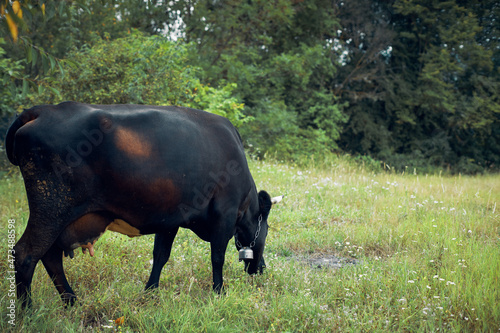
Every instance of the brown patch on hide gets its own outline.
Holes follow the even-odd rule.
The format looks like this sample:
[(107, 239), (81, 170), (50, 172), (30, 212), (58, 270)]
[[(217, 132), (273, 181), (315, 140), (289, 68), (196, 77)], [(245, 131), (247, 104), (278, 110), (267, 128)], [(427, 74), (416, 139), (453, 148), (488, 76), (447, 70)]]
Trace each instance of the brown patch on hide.
[(141, 236), (139, 229), (136, 228), (132, 226), (123, 220), (119, 219), (115, 219), (107, 228), (107, 230), (108, 230), (120, 233), (128, 236), (131, 237)]
[(145, 194), (145, 201), (155, 206), (160, 208), (165, 211), (170, 211), (174, 209), (179, 204), (181, 195), (179, 190), (171, 179), (158, 178), (151, 182), (149, 187)]
[(131, 158), (146, 158), (151, 156), (152, 151), (152, 147), (150, 142), (144, 138), (142, 134), (136, 132), (130, 129), (122, 127), (118, 127), (115, 132), (115, 137), (114, 137), (117, 148), (125, 153)]

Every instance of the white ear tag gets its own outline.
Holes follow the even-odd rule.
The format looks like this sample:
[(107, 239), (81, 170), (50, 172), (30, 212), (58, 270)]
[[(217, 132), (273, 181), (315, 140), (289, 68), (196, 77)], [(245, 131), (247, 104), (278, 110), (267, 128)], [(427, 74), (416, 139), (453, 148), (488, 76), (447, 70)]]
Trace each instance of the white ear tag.
[(284, 195), (280, 195), (282, 196), (279, 196), (271, 198), (271, 200), (272, 204), (276, 204), (282, 201), (284, 197)]

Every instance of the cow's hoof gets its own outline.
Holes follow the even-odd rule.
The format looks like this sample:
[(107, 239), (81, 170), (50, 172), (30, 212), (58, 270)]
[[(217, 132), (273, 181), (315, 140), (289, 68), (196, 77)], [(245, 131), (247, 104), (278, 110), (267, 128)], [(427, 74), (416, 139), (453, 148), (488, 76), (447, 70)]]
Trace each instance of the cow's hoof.
[(21, 309), (24, 310), (31, 309), (32, 307), (32, 301), (30, 297), (28, 298), (23, 298), (21, 302)]
[(64, 302), (66, 307), (70, 307), (74, 305), (75, 304), (77, 299), (76, 295), (72, 294), (64, 294), (62, 297), (63, 302)]
[(224, 286), (217, 285), (216, 287), (214, 284), (213, 289), (213, 291), (218, 295), (224, 296), (225, 294), (226, 296), (226, 291), (224, 287)]
[(159, 284), (158, 283), (154, 283), (150, 285), (149, 284), (145, 286), (145, 292), (147, 292), (155, 290), (159, 287)]

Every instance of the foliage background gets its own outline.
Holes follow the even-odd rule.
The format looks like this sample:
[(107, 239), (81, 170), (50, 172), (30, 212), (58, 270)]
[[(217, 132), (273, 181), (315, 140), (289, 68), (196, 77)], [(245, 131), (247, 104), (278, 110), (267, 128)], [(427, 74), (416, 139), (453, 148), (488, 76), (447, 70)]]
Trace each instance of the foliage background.
[(409, 166), (421, 172), (448, 170), (452, 172), (475, 173), (498, 169), (500, 164), (500, 109), (499, 96), (500, 58), (499, 29), (500, 5), (494, 1), (461, 1), (405, 0), (379, 1), (273, 0), (269, 1), (213, 0), (184, 1), (134, 0), (11, 1), (1, 0), (0, 27), (3, 37), (0, 41), (0, 110), (4, 121), (18, 111), (36, 104), (73, 100), (92, 103), (178, 104), (207, 110), (227, 116), (240, 130), (250, 153), (261, 158), (269, 155), (299, 163), (306, 157), (348, 153), (361, 160), (402, 170)]

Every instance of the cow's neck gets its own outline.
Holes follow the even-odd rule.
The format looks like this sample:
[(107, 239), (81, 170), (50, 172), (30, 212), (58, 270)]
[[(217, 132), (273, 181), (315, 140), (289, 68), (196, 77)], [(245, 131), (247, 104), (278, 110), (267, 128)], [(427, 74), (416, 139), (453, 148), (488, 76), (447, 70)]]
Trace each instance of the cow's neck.
[(251, 190), (247, 198), (242, 206), (247, 206), (243, 212), (242, 217), (239, 222), (236, 226), (235, 233), (235, 239), (240, 242), (242, 246), (249, 246), (251, 242), (255, 241), (256, 237), (255, 238), (256, 233), (258, 236), (259, 222), (263, 223), (262, 219), (263, 219), (259, 208), (258, 197), (255, 190)]

